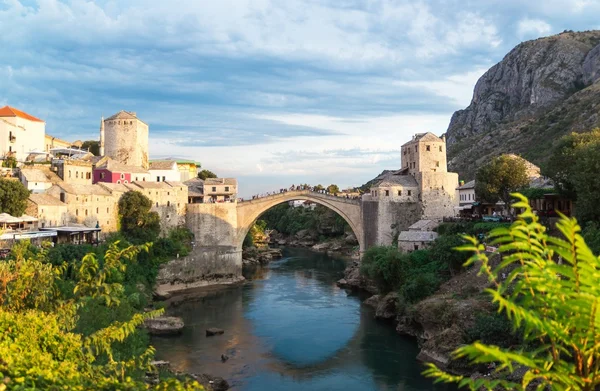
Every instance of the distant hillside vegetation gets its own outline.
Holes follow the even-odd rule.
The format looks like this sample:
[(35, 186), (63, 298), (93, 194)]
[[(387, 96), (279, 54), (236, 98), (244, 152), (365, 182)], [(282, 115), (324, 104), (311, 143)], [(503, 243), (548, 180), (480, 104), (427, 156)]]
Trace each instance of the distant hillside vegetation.
[(478, 166), (492, 157), (504, 153), (516, 153), (542, 167), (551, 153), (554, 145), (561, 136), (574, 132), (587, 131), (600, 126), (600, 30), (581, 32), (564, 32), (560, 34), (521, 43), (506, 55), (503, 60), (488, 70), (476, 83), (471, 104), (465, 109), (454, 112), (447, 130), (449, 169), (459, 173), (462, 179), (473, 179)]

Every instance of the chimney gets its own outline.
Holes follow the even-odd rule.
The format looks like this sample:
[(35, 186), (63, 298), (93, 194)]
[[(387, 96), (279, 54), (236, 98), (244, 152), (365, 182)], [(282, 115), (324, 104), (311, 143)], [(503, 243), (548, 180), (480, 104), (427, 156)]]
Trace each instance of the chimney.
[(446, 140), (446, 134), (444, 134), (446, 133), (442, 134), (441, 138), (444, 142), (445, 144)]
[(100, 133), (99, 153), (100, 156), (104, 156), (105, 136), (104, 122), (104, 118), (103, 117), (101, 118)]

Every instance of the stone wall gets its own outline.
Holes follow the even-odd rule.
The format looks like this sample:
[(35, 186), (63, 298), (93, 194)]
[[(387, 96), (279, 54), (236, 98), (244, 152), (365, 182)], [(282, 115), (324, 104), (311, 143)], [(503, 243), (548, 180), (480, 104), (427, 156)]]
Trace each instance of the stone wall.
[(25, 214), (38, 218), (38, 226), (41, 227), (58, 226), (65, 225), (68, 219), (67, 205), (39, 205), (28, 199), (28, 202)]
[(235, 203), (213, 203), (209, 204), (188, 204), (187, 216), (186, 221), (187, 227), (193, 232), (195, 239), (195, 245), (200, 246), (232, 246), (236, 244), (237, 222), (237, 211)]
[(242, 263), (242, 256), (241, 251), (231, 246), (222, 246), (204, 247), (200, 246), (196, 243), (192, 251), (188, 256), (175, 259), (162, 266), (157, 277), (157, 283), (156, 292), (160, 295), (167, 293), (176, 292), (197, 287), (219, 284), (229, 284), (245, 280), (241, 275)]
[(421, 202), (423, 206), (423, 219), (429, 219), (438, 220), (448, 216), (454, 216), (456, 213), (455, 207), (459, 205), (458, 183), (458, 174), (445, 172), (424, 172), (417, 176), (418, 180), (421, 184)]
[(214, 204), (187, 204), (186, 225), (194, 235), (193, 250), (188, 256), (173, 260), (162, 266), (157, 279), (157, 290), (159, 294), (179, 291), (191, 288), (210, 285), (231, 283), (242, 281), (242, 251), (235, 246), (237, 227), (237, 211), (235, 203), (216, 203)]

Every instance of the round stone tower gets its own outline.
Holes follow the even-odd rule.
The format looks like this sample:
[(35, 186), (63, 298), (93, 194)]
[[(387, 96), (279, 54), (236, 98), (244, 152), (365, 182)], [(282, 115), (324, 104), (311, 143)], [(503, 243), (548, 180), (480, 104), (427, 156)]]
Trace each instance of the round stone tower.
[(123, 164), (133, 166), (141, 167), (148, 169), (149, 165), (148, 158), (148, 142), (149, 128), (147, 124), (138, 119), (135, 112), (120, 111), (120, 112), (104, 120), (101, 129), (101, 139), (100, 143), (105, 155)]

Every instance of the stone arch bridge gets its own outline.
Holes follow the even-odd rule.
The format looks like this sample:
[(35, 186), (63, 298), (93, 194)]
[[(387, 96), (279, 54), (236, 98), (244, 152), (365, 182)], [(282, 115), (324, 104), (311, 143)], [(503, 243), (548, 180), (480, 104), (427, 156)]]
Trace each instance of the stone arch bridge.
[(360, 200), (334, 196), (318, 192), (307, 190), (296, 190), (294, 191), (288, 191), (250, 200), (242, 201), (237, 203), (237, 222), (236, 247), (240, 249), (244, 239), (249, 230), (259, 217), (269, 209), (281, 203), (298, 200), (307, 200), (324, 206), (334, 211), (342, 217), (349, 225), (353, 231), (359, 243), (360, 251), (365, 251), (365, 244), (363, 220)]
[(157, 279), (160, 292), (176, 291), (210, 284), (232, 282), (242, 280), (242, 244), (247, 233), (258, 218), (269, 209), (281, 203), (296, 200), (307, 200), (327, 207), (339, 214), (350, 226), (358, 241), (361, 254), (373, 245), (391, 245), (394, 235), (393, 231), (405, 229), (419, 219), (421, 212), (418, 203), (381, 202), (367, 199), (349, 199), (307, 190), (294, 190), (255, 199), (237, 202), (187, 204), (186, 224), (195, 236), (192, 252), (187, 256), (174, 259), (162, 268)]

